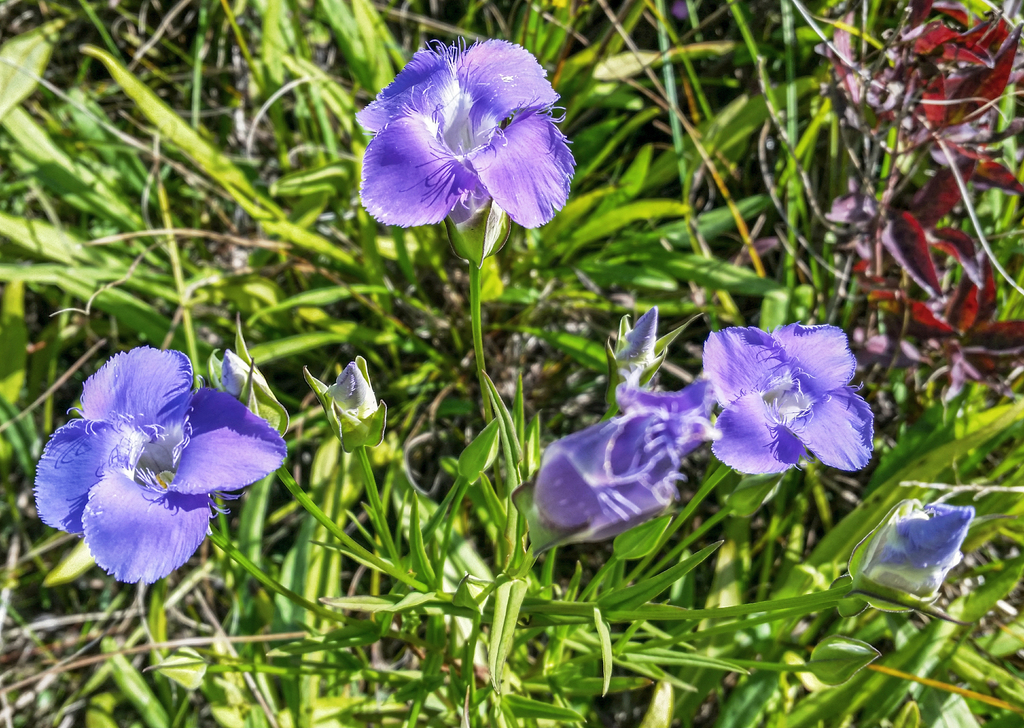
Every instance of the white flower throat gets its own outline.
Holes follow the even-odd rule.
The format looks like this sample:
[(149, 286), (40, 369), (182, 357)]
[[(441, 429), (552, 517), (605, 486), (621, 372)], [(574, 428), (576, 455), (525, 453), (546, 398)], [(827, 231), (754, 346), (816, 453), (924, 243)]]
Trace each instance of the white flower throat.
[(142, 486), (167, 488), (173, 482), (179, 462), (180, 451), (184, 440), (184, 434), (180, 431), (176, 433), (169, 433), (163, 437), (155, 436), (143, 445), (142, 452), (136, 464), (134, 475), (134, 481)]
[(769, 390), (763, 393), (762, 397), (772, 417), (780, 424), (788, 426), (796, 419), (806, 414), (813, 403), (812, 398), (801, 390), (800, 383), (789, 376), (774, 382)]

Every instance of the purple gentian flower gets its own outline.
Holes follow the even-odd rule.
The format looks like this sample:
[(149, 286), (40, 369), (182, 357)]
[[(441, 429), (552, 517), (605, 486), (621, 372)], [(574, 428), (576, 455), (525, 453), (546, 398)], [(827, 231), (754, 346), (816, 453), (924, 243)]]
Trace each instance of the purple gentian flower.
[(544, 224), (566, 203), (574, 162), (566, 140), (553, 121), (550, 108), (558, 98), (540, 65), (528, 51), (507, 41), (489, 40), (464, 49), (458, 44), (448, 47), (436, 43), (431, 49), (418, 51), (390, 85), (356, 117), (361, 125), (376, 134), (364, 153), (361, 195), (367, 210), (381, 222), (404, 227), (437, 223), (450, 215), (455, 223), (465, 222), (491, 198), (516, 222), (530, 229)]
[(278, 432), (229, 394), (205, 388), (192, 392), (193, 372), (189, 359), (179, 352), (140, 347), (114, 356), (84, 383), (80, 413), (83, 418), (70, 421), (53, 434), (38, 465), (35, 482), (36, 507), (43, 523), (71, 533), (84, 533), (85, 543), (98, 564), (120, 581), (152, 583), (184, 564), (206, 537), (214, 507), (213, 493), (237, 490), (269, 474), (283, 463), (287, 447)]
[(713, 434), (709, 419), (711, 386), (705, 381), (699, 381), (676, 393), (650, 393), (638, 389), (633, 381), (620, 386), (616, 395), (623, 414), (608, 421), (595, 424), (552, 443), (545, 450), (536, 480), (517, 489), (513, 500), (529, 522), (531, 542), (536, 553), (558, 544), (599, 541), (615, 536), (662, 513), (678, 496), (676, 482), (683, 477), (678, 472), (684, 457)]
[(722, 462), (743, 473), (756, 474), (782, 472), (797, 464), (807, 448), (825, 465), (852, 472), (867, 465), (873, 448), (873, 416), (867, 403), (848, 385), (857, 367), (845, 333), (837, 327), (793, 324), (779, 328), (770, 334), (755, 328), (729, 328), (710, 334), (704, 348), (703, 364), (723, 411), (715, 424), (722, 436), (713, 444), (713, 452)]
[[(868, 597), (869, 602), (884, 609), (893, 606), (919, 607), (934, 601), (949, 571), (962, 560), (960, 549), (975, 513), (975, 508), (936, 504), (923, 506), (916, 500), (905, 500), (893, 509), (882, 524), (857, 546), (851, 559), (850, 571), (854, 579), (853, 589)], [(881, 598), (881, 605), (870, 597)]]

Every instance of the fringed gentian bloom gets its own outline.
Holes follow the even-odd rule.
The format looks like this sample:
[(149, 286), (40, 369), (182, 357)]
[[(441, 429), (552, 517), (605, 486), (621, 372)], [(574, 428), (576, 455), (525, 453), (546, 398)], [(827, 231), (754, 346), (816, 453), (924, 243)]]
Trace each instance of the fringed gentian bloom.
[(514, 502), (528, 520), (532, 546), (536, 553), (559, 544), (600, 541), (615, 536), (662, 513), (678, 496), (676, 482), (683, 477), (679, 472), (683, 457), (714, 434), (708, 417), (711, 403), (709, 383), (701, 380), (676, 393), (649, 393), (636, 388), (634, 381), (621, 385), (617, 397), (623, 414), (560, 439), (546, 448), (536, 480), (515, 491)]
[(756, 328), (728, 328), (710, 335), (704, 347), (703, 364), (723, 411), (715, 423), (722, 436), (713, 444), (713, 452), (722, 462), (743, 473), (756, 474), (782, 472), (797, 464), (807, 448), (824, 464), (851, 472), (867, 465), (873, 448), (873, 415), (868, 405), (849, 384), (857, 366), (844, 332), (837, 327), (790, 324), (769, 334)]
[(961, 547), (975, 513), (975, 508), (936, 504), (923, 506), (916, 500), (906, 500), (899, 504), (875, 530), (857, 546), (851, 558), (850, 572), (854, 579), (853, 591), (874, 606), (884, 609), (924, 607), (934, 601), (946, 576), (962, 559)]
[(368, 212), (383, 223), (405, 227), (437, 223), (450, 215), (454, 222), (463, 223), (492, 198), (516, 223), (531, 228), (543, 225), (566, 203), (574, 162), (566, 140), (555, 124), (550, 111), (558, 97), (535, 58), (522, 47), (505, 41), (489, 40), (465, 49), (458, 44), (448, 47), (436, 43), (431, 49), (418, 51), (399, 74), (357, 118), (360, 124), (376, 134), (364, 153), (361, 196)]
[(72, 420), (52, 434), (38, 465), (35, 483), (36, 506), (41, 520), (48, 525), (72, 533), (84, 533), (85, 543), (98, 565), (120, 581), (152, 583), (184, 564), (206, 537), (215, 506), (211, 496), (222, 491), (235, 491), (269, 474), (283, 462), (287, 447), (278, 432), (229, 394), (204, 387), (193, 393), (193, 371), (189, 359), (181, 353), (143, 347), (115, 355), (84, 383), (79, 419)]

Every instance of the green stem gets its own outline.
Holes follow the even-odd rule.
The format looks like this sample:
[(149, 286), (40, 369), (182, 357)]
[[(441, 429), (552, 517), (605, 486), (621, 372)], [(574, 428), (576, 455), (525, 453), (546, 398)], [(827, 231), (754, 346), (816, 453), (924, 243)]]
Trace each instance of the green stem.
[(435, 580), (434, 586), (436, 591), (441, 591), (443, 587), (444, 570), (450, 547), (452, 530), (457, 511), (470, 482), (464, 478), (460, 478), (456, 485), (457, 491), (451, 502), (451, 511), (449, 516), (445, 521), (443, 540), (437, 562), (434, 566)]
[(226, 555), (237, 563), (259, 582), (275, 593), (279, 594), (296, 604), (314, 613), (321, 618), (336, 622), (349, 622), (348, 618), (336, 612), (331, 611), (306, 599), (268, 576), (265, 571), (261, 569), (237, 549), (224, 534), (216, 530), (211, 530), (209, 537)]
[(392, 563), (379, 557), (360, 545), (323, 512), (299, 486), (291, 475), (284, 467), (276, 471), (282, 482), (303, 508), (325, 527), (330, 534), (343, 544), (353, 558), (375, 570), (406, 584), (416, 591), (427, 592), (429, 587), (403, 571)]
[(399, 563), (399, 556), (387, 524), (386, 516), (369, 459), (366, 446), (359, 446), (356, 450), (363, 472), (365, 488), (371, 510), (372, 519), (375, 529), (382, 541), (388, 557), (395, 563)]
[(476, 370), (479, 381), (485, 420), (489, 422), (493, 416), (489, 400), (486, 395), (487, 389), (484, 378), (485, 370), (485, 364), (483, 342), (481, 301), (481, 270), (471, 261), (469, 265), (470, 279), (470, 300), (472, 333), (474, 349), (474, 355)]

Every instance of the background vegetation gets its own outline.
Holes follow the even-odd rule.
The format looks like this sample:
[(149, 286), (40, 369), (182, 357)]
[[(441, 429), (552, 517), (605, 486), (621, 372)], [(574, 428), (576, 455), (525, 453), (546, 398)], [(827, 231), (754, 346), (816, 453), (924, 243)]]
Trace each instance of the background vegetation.
[[(820, 48), (841, 21), (865, 73), (882, 69), (908, 18), (906, 3), (688, 2), (372, 2), (365, 0), (0, 1), (0, 441), (2, 584), (0, 601), (0, 726), (112, 726), (600, 725), (611, 726), (1020, 726), (1024, 717), (1024, 625), (1021, 602), (1024, 429), (1012, 350), (988, 382), (950, 391), (947, 350), (890, 321), (869, 295), (850, 228), (825, 219), (834, 200), (854, 190), (881, 199), (897, 174), (906, 208), (938, 167), (895, 147), (899, 124), (842, 101), (834, 66)], [(659, 383), (674, 390), (699, 372), (702, 340), (718, 326), (828, 322), (844, 327), (860, 346), (880, 334), (925, 354), (903, 361), (897, 349), (865, 350), (857, 378), (876, 415), (876, 454), (870, 469), (853, 475), (815, 466), (788, 473), (766, 505), (729, 495), (737, 480), (699, 453), (692, 458), (679, 509), (666, 530), (613, 544), (558, 548), (521, 573), (504, 573), (502, 482), (485, 475), (441, 528), (430, 517), (457, 480), (457, 457), (484, 426), (472, 355), (466, 266), (451, 254), (442, 228), (383, 229), (358, 204), (360, 158), (368, 139), (353, 118), (425, 40), (508, 38), (530, 49), (550, 72), (578, 166), (569, 204), (542, 230), (516, 231), (483, 273), (486, 366), (525, 446), (524, 477), (535, 469), (541, 445), (598, 420), (606, 410), (604, 342), (622, 317), (660, 306), (663, 333), (694, 318), (672, 349)], [(257, 363), (291, 414), (288, 470), (333, 525), (317, 521), (274, 476), (254, 485), (211, 525), (215, 535), (184, 568), (147, 590), (117, 583), (95, 568), (83, 569), (77, 538), (45, 528), (34, 515), (32, 470), (49, 434), (68, 419), (85, 378), (115, 352), (141, 344), (184, 350), (203, 376), (210, 353), (233, 345), (237, 317)], [(938, 604), (970, 625), (872, 610), (843, 620), (830, 589), (859, 539), (900, 499), (942, 495), (976, 506), (981, 517)], [(339, 529), (372, 550), (360, 462), (340, 449), (300, 372), (331, 380), (356, 354), (367, 358), (376, 392), (389, 406), (388, 437), (370, 455), (401, 561), (389, 572), (363, 566), (335, 536)], [(1005, 179), (942, 213), (952, 226), (983, 234), (1011, 280), (994, 277), (995, 320), (1024, 318), (1019, 206)], [(803, 667), (813, 646), (834, 633), (870, 642), (883, 656), (842, 685), (830, 688)], [(911, 302), (944, 301), (964, 273), (943, 261), (934, 298), (892, 264), (904, 321)], [(150, 667), (189, 644), (209, 667), (192, 691)], [(482, 610), (416, 596), (435, 565), (442, 592), (495, 591)], [(519, 630), (502, 632), (493, 603), (525, 583)], [(995, 96), (993, 131), (1011, 129), (1020, 107), (1011, 79)], [(1018, 145), (1012, 133), (985, 148), (1020, 179)], [(501, 696), (489, 682), (499, 642), (508, 650)], [(993, 7), (971, 1), (971, 25)], [(334, 610), (317, 605), (320, 597), (344, 598)], [(660, 603), (701, 611), (669, 613)]]

